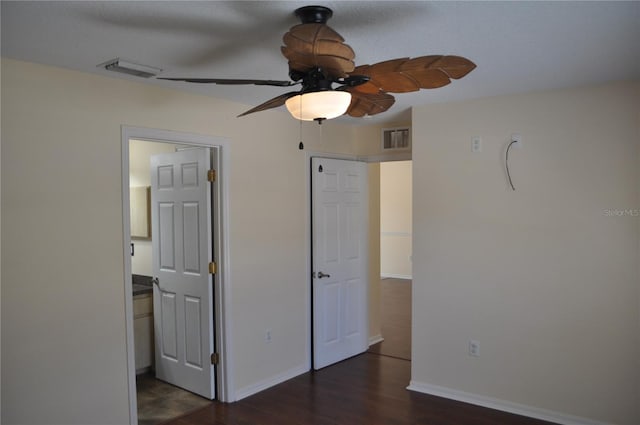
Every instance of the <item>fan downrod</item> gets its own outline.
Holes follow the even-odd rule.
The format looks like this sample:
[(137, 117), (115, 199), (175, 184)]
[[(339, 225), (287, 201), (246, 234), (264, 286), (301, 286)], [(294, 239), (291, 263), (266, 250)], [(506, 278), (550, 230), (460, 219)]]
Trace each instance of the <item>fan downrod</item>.
[(329, 18), (331, 18), (333, 14), (332, 10), (326, 7), (322, 6), (305, 6), (295, 10), (295, 15), (300, 19), (303, 24), (311, 23), (315, 23), (326, 24)]

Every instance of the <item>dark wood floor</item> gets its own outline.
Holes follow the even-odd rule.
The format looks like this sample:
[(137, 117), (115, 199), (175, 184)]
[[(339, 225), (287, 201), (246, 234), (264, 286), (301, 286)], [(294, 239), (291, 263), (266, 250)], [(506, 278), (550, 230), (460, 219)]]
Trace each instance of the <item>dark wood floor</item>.
[(540, 425), (550, 423), (405, 390), (410, 378), (410, 361), (370, 353), (366, 353), (316, 372), (309, 372), (235, 403), (227, 404), (215, 402), (206, 407), (166, 423), (172, 425), (363, 425)]

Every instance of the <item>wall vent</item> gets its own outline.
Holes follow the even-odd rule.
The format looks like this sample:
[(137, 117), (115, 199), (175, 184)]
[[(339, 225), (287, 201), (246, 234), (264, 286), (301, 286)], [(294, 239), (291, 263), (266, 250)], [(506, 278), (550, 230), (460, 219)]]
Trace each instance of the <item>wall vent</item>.
[(410, 133), (410, 129), (406, 127), (400, 128), (388, 128), (382, 130), (382, 150), (384, 151), (395, 150), (393, 151), (402, 150), (409, 150), (411, 147)]

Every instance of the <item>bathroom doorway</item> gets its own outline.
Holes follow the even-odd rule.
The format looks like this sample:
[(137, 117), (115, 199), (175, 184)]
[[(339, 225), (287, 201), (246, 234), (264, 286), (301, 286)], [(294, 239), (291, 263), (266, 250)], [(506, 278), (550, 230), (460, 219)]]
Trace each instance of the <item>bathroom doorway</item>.
[[(228, 363), (224, 361), (230, 353), (222, 323), (227, 299), (220, 283), (225, 279), (220, 266), (228, 263), (224, 210), (221, 206), (226, 198), (225, 193), (222, 146), (216, 143), (225, 141), (203, 136), (146, 129), (123, 128), (123, 200), (124, 210), (126, 311), (129, 369), (130, 422), (148, 425), (160, 423), (211, 403), (211, 397), (226, 402), (230, 392), (228, 382)], [(168, 258), (164, 252), (159, 250), (160, 240), (165, 247), (169, 239), (162, 229), (162, 213), (158, 213), (168, 203), (160, 204), (160, 195), (150, 195), (164, 183), (153, 180), (151, 176), (162, 176), (167, 167), (157, 165), (156, 174), (151, 172), (151, 159), (175, 158), (180, 157), (204, 157), (208, 159), (197, 167), (204, 172), (203, 177), (191, 167), (194, 161), (176, 165), (175, 179), (182, 179), (182, 189), (199, 180), (208, 182), (203, 188), (206, 201), (199, 204), (211, 205), (211, 213), (190, 213), (196, 203), (187, 201), (175, 214), (184, 218), (206, 216), (205, 221), (181, 222), (180, 226), (186, 235), (174, 238), (184, 243), (185, 256), (174, 250), (178, 263), (184, 260), (190, 276), (195, 274), (192, 266), (197, 263), (202, 264), (205, 290), (204, 295), (185, 295), (182, 300), (167, 287), (172, 284), (169, 279), (157, 278), (167, 268), (161, 264)], [(155, 376), (165, 363), (186, 364), (191, 370), (199, 366), (204, 373), (204, 385), (211, 387), (209, 391), (191, 387), (193, 376), (181, 379), (177, 370)], [(209, 331), (194, 344), (194, 333), (188, 331), (184, 338), (178, 336), (172, 340), (173, 328), (185, 328), (177, 322), (186, 317), (191, 322), (198, 319), (210, 323)], [(203, 244), (194, 242), (189, 248), (187, 242), (202, 239), (203, 234), (210, 234)], [(205, 258), (196, 254), (204, 251)], [(171, 316), (177, 321), (172, 324)], [(209, 171), (215, 165), (216, 171)], [(187, 235), (190, 228), (195, 230)], [(175, 223), (168, 229), (177, 227)]]
[[(134, 338), (136, 373), (137, 416), (139, 425), (155, 425), (209, 404), (213, 394), (208, 390), (201, 396), (191, 387), (188, 376), (182, 377), (180, 369), (173, 368), (170, 373), (161, 370), (165, 363), (178, 366), (178, 343), (173, 335), (185, 326), (174, 326), (185, 314), (163, 318), (159, 314), (176, 313), (175, 308), (181, 305), (176, 301), (181, 296), (175, 291), (166, 292), (159, 289), (167, 284), (157, 279), (162, 273), (160, 264), (159, 270), (154, 270), (154, 261), (158, 264), (158, 240), (164, 241), (175, 239), (160, 234), (161, 228), (157, 223), (152, 224), (152, 210), (156, 209), (157, 183), (151, 184), (155, 176), (154, 163), (160, 157), (167, 161), (189, 148), (191, 156), (203, 157), (206, 162), (206, 169), (210, 169), (209, 148), (195, 147), (179, 144), (132, 139), (129, 143), (131, 218), (131, 267), (133, 284)], [(200, 380), (206, 379), (205, 386), (215, 387), (215, 378), (202, 369), (202, 365), (198, 365), (200, 370), (199, 374), (206, 373)], [(173, 330), (169, 336), (170, 341), (162, 341), (167, 329), (161, 329), (166, 321)], [(197, 286), (213, 287), (206, 282), (208, 276), (202, 275), (206, 281)], [(178, 278), (174, 266), (168, 272)], [(188, 283), (176, 280), (177, 285), (183, 287)], [(208, 332), (207, 338), (213, 338), (213, 332)], [(209, 357), (198, 353), (194, 357)], [(171, 168), (180, 169), (179, 162), (174, 168), (172, 163)], [(158, 351), (169, 351), (168, 356)], [(184, 226), (172, 226), (180, 230)], [(204, 347), (207, 354), (215, 350), (208, 350)], [(191, 300), (202, 299), (191, 296)], [(167, 294), (169, 303), (164, 299)], [(210, 322), (204, 317), (205, 324)], [(205, 364), (209, 368), (213, 367), (209, 364)]]

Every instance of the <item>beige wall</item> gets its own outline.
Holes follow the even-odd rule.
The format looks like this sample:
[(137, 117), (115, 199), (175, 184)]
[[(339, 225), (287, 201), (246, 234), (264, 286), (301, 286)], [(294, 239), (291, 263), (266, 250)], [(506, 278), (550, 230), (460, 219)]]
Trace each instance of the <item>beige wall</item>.
[(368, 272), (369, 278), (369, 312), (369, 339), (370, 343), (378, 342), (382, 337), (381, 333), (380, 310), (380, 266), (381, 256), (380, 235), (379, 231), (380, 227), (380, 163), (372, 163), (368, 165), (368, 175), (369, 227), (369, 268)]
[(150, 157), (155, 154), (175, 152), (181, 145), (166, 143), (153, 142), (141, 140), (131, 140), (129, 144), (129, 159), (130, 187), (151, 186), (150, 165)]
[(379, 270), (382, 277), (390, 277), (411, 279), (412, 271), (411, 257), (412, 243), (412, 165), (411, 161), (393, 161), (380, 163), (380, 246), (381, 266)]
[[(640, 209), (640, 85), (636, 83), (491, 98), (452, 104), (420, 107), (413, 110), (414, 238), (414, 263), (412, 385), (429, 390), (438, 389), (486, 400), (498, 400), (545, 411), (628, 425), (640, 423), (640, 383), (639, 244), (639, 218), (631, 214), (609, 217), (607, 210)], [(510, 164), (516, 192), (508, 188), (503, 157), (512, 132), (522, 133), (523, 149), (510, 151)], [(483, 153), (471, 154), (470, 145), (472, 136), (483, 137)], [(480, 358), (467, 355), (468, 339), (480, 341)]]
[[(2, 291), (2, 248), (2, 243), (0, 243), (0, 327), (2, 322), (1, 318), (3, 317), (1, 297)], [(2, 214), (2, 188), (3, 186), (2, 181), (1, 172), (0, 173), (0, 240), (2, 240), (2, 225), (1, 225), (4, 221)], [(1, 390), (2, 388), (2, 384), (0, 380), (0, 412), (2, 412), (2, 405), (3, 395)], [(0, 165), (2, 162), (2, 138), (0, 134)], [(0, 338), (0, 367), (2, 364), (2, 338)], [(0, 130), (2, 127), (2, 123), (1, 104), (0, 107)], [(2, 99), (2, 86), (0, 83), (0, 99)], [(0, 65), (0, 82), (2, 78), (2, 68)], [(2, 334), (2, 329), (0, 329), (0, 337)], [(0, 414), (0, 422), (2, 422), (1, 413)], [(1, 376), (1, 369), (0, 371), (0, 378)], [(0, 170), (1, 171), (1, 165)]]
[[(121, 125), (165, 129), (225, 137), (231, 140), (230, 189), (230, 222), (232, 298), (236, 391), (240, 391), (303, 368), (308, 361), (306, 318), (308, 282), (305, 266), (305, 219), (306, 197), (304, 152), (298, 150), (300, 125), (283, 111), (268, 111), (240, 119), (235, 116), (248, 106), (121, 80), (2, 59), (2, 423), (128, 424), (128, 400), (124, 302), (121, 175)], [(303, 141), (309, 150), (354, 154), (351, 129), (328, 121), (320, 132), (315, 122), (303, 125)], [(264, 329), (271, 328), (273, 343), (264, 344)]]

